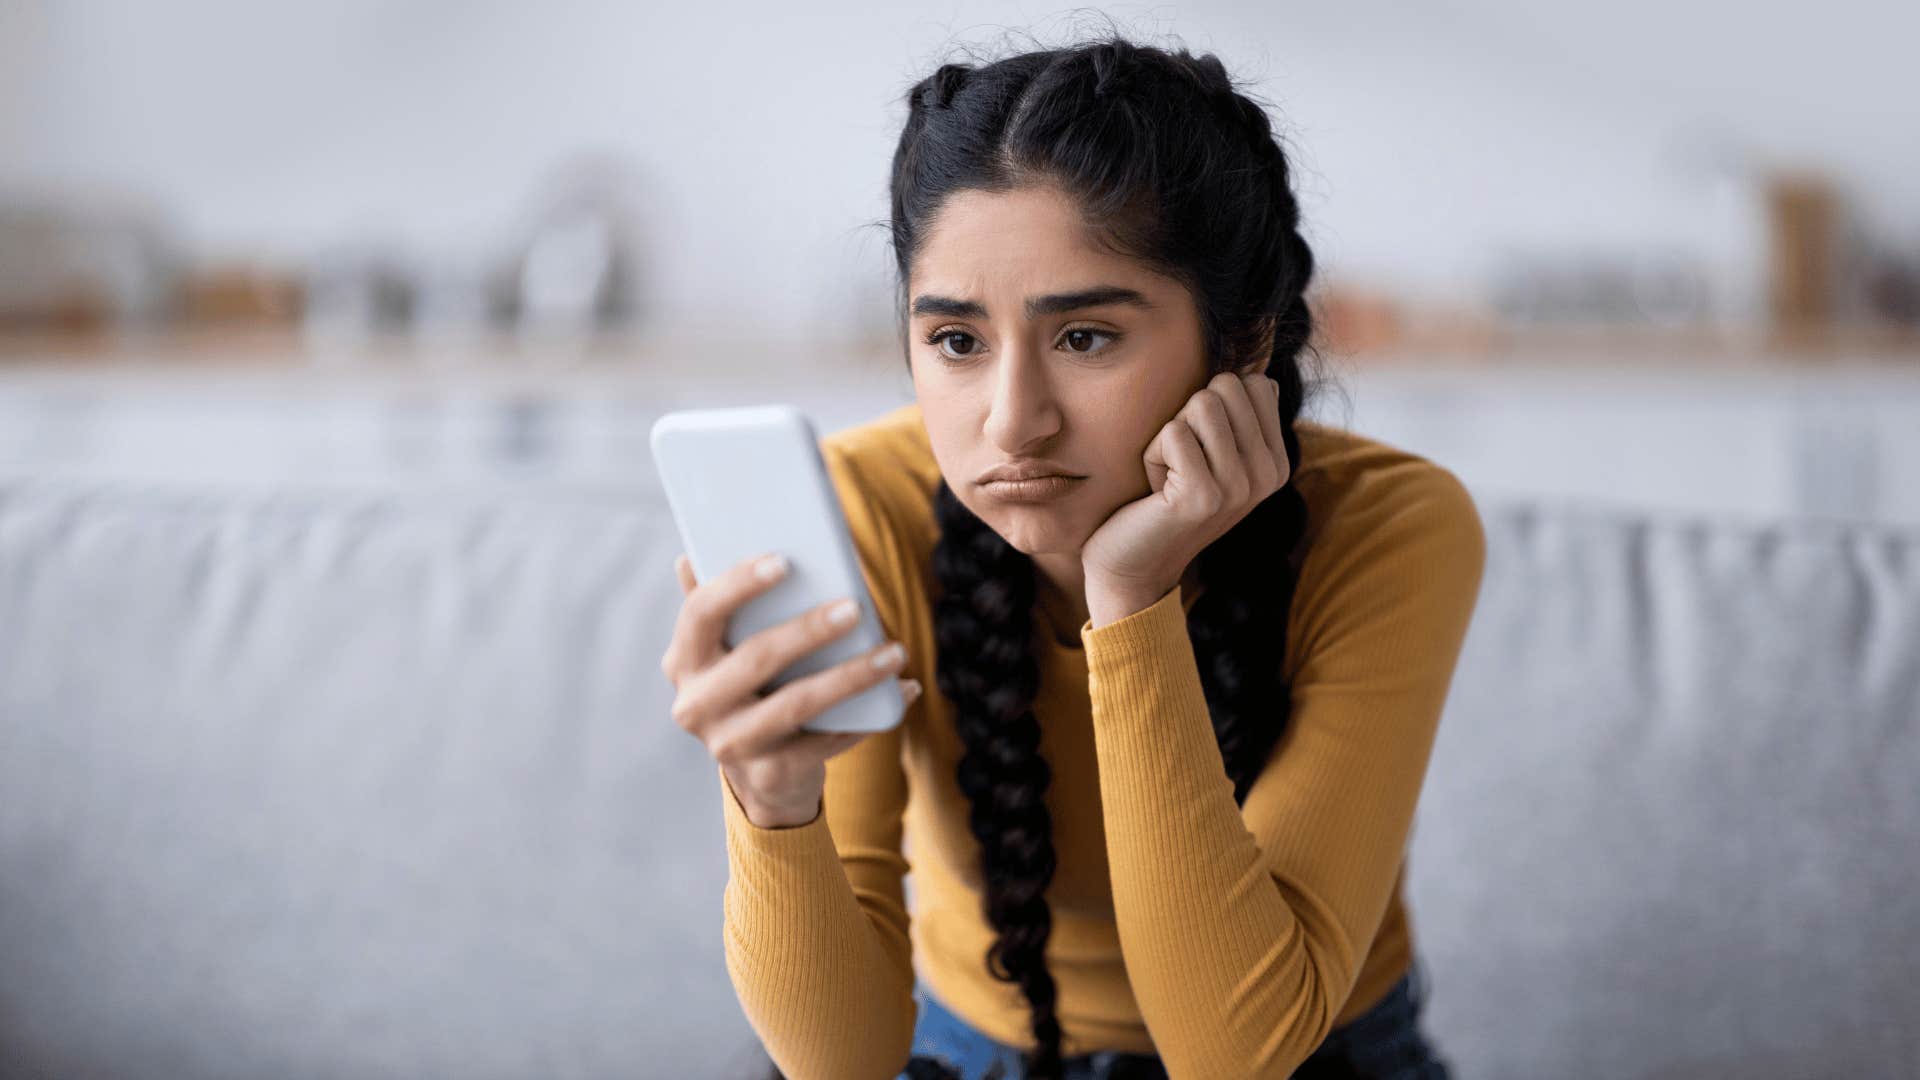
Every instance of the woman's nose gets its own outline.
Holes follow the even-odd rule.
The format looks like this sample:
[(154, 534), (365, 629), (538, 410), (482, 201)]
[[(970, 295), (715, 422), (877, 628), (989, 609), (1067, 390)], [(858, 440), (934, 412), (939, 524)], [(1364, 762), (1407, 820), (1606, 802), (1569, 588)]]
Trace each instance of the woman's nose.
[(1003, 452), (1017, 453), (1057, 432), (1059, 428), (1058, 409), (1044, 370), (1027, 347), (1016, 345), (1007, 351), (995, 375), (994, 397), (990, 407), (988, 433)]

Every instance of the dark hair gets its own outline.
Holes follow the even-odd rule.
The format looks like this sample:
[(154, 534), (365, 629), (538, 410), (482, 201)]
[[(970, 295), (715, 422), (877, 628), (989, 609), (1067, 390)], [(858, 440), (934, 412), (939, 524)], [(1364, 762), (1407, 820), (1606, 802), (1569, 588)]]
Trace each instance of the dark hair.
[[(1133, 43), (1115, 35), (1070, 48), (1036, 50), (981, 65), (947, 63), (913, 86), (891, 173), (891, 230), (904, 320), (909, 272), (927, 226), (946, 198), (961, 190), (1005, 191), (1037, 183), (1070, 192), (1102, 243), (1184, 284), (1201, 316), (1209, 375), (1254, 363), (1267, 331), (1272, 334), (1267, 375), (1277, 381), (1283, 442), (1295, 476), (1302, 462), (1295, 427), (1306, 391), (1300, 365), (1314, 326), (1304, 295), (1315, 261), (1301, 234), (1288, 166), (1263, 107), (1236, 88), (1219, 58)], [(943, 481), (935, 504), (940, 536), (932, 556), (938, 689), (952, 701), (964, 752), (956, 772), (984, 863), (984, 913), (998, 935), (983, 959), (994, 978), (1018, 984), (1033, 1009), (1027, 1077), (1058, 1078), (1062, 1067), (1054, 981), (1043, 958), (1052, 923), (1045, 892), (1057, 866), (1045, 793), (1051, 779), (1033, 706), (1040, 674), (1032, 652), (1037, 591), (1034, 563), (966, 509)], [(1308, 509), (1291, 479), (1197, 557), (1203, 593), (1186, 620), (1225, 773), (1242, 802), (1286, 725), (1290, 693), (1282, 671), (1286, 626)], [(913, 1076), (940, 1076), (941, 1064), (920, 1056), (908, 1063)]]

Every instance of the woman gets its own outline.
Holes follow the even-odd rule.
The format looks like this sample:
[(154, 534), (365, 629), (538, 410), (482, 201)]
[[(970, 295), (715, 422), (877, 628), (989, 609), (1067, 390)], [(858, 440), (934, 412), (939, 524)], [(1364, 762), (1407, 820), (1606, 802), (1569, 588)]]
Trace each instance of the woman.
[[(730, 868), (723, 913), (728, 970), (745, 1012), (779, 1069), (793, 1077), (1446, 1076), (1416, 1025), (1423, 990), (1402, 894), (1406, 843), (1442, 705), (1478, 590), (1485, 544), (1472, 499), (1446, 469), (1360, 435), (1300, 420), (1312, 258), (1267, 113), (1235, 89), (1219, 61), (1112, 39), (970, 67), (949, 63), (915, 86), (893, 164), (891, 224), (916, 402), (821, 442), (882, 624), (906, 654), (885, 667), (854, 660), (762, 696), (753, 688), (841, 631), (821, 610), (724, 649), (726, 614), (771, 584), (746, 563), (705, 584), (678, 565), (687, 600), (663, 665), (678, 689), (673, 715), (719, 763)], [(904, 675), (910, 710), (895, 730), (862, 736), (795, 730), (836, 700), (890, 675)], [(911, 853), (916, 895), (910, 919), (903, 887)]]

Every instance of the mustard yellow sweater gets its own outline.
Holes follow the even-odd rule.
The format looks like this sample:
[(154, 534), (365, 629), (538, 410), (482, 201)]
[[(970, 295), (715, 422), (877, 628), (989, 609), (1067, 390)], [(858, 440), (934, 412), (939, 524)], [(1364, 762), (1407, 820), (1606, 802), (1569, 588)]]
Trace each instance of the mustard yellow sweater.
[[(1301, 422), (1298, 483), (1311, 517), (1281, 664), (1292, 691), (1290, 721), (1272, 759), (1239, 806), (1218, 751), (1184, 618), (1199, 593), (1176, 587), (1151, 606), (1098, 629), (1088, 620), (1073, 643), (1043, 629), (1034, 635), (1042, 682), (1034, 707), (1053, 780), (1046, 794), (1057, 856), (1046, 958), (1057, 985), (1064, 1055), (1109, 1048), (1160, 1054), (1173, 1078), (1287, 1077), (1333, 1029), (1377, 1003), (1410, 966), (1413, 945), (1403, 894), (1406, 849), (1435, 731), (1481, 582), (1485, 537), (1472, 499), (1453, 474), (1430, 461), (1341, 429)], [(821, 440), (882, 625), (909, 650), (906, 670), (926, 688), (897, 729), (871, 736), (829, 762), (822, 814), (801, 827), (756, 828), (721, 775), (730, 875), (724, 894), (724, 956), (741, 1005), (772, 1058), (792, 1080), (893, 1078), (910, 1055), (916, 977), (966, 1021), (1005, 1044), (1031, 1048), (1030, 1009), (1017, 986), (991, 978), (983, 959), (995, 933), (983, 914), (980, 857), (955, 775), (962, 748), (935, 675), (930, 556), (938, 534), (932, 504), (940, 476), (915, 403)], [(914, 870), (911, 918), (903, 877)]]

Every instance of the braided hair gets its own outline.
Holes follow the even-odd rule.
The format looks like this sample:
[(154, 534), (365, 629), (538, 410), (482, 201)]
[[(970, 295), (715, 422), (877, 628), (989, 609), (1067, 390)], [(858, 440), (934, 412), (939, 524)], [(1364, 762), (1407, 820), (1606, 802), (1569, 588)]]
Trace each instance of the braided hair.
[[(1237, 89), (1218, 57), (1135, 44), (1117, 35), (1072, 47), (1028, 52), (979, 66), (947, 62), (913, 86), (892, 166), (890, 227), (904, 321), (909, 271), (929, 223), (947, 197), (962, 189), (1003, 192), (1028, 185), (1053, 185), (1070, 193), (1103, 242), (1184, 284), (1200, 311), (1208, 375), (1246, 367), (1270, 347), (1266, 375), (1278, 383), (1279, 419), (1292, 474), (1298, 476), (1302, 456), (1295, 428), (1305, 394), (1301, 365), (1314, 325), (1304, 295), (1314, 269), (1283, 154), (1263, 107)], [(982, 960), (994, 978), (1018, 985), (1030, 1006), (1033, 1048), (1025, 1052), (1024, 1076), (1052, 1080), (1063, 1073), (1055, 985), (1044, 958), (1052, 921), (1045, 893), (1057, 864), (1045, 796), (1051, 777), (1033, 707), (1041, 676), (1033, 651), (1037, 584), (1035, 564), (968, 509), (942, 481), (934, 505), (940, 535), (932, 555), (938, 688), (952, 703), (963, 753), (956, 769), (985, 873), (984, 915), (998, 935)], [(1281, 663), (1308, 509), (1291, 479), (1197, 556), (1202, 593), (1187, 616), (1187, 626), (1225, 773), (1242, 803), (1286, 727), (1290, 694)], [(918, 1055), (906, 1067), (915, 1080), (953, 1075), (941, 1061)]]
[[(1279, 383), (1279, 413), (1287, 457), (1297, 475), (1301, 451), (1294, 427), (1305, 397), (1299, 359), (1313, 331), (1305, 296), (1314, 260), (1300, 233), (1288, 166), (1263, 107), (1237, 91), (1219, 59), (1134, 44), (1116, 37), (1068, 49), (1032, 52), (978, 67), (946, 63), (910, 90), (910, 112), (893, 161), (891, 228), (902, 293), (924, 228), (946, 196), (965, 188), (999, 191), (1030, 183), (1055, 183), (1071, 193), (1111, 244), (1187, 285), (1201, 311), (1209, 375), (1246, 365), (1271, 332), (1267, 375)], [(985, 915), (998, 934), (984, 960), (993, 977), (1017, 984), (1032, 1007), (1028, 1077), (1059, 1077), (1061, 1030), (1044, 952), (1052, 923), (1045, 893), (1056, 865), (1045, 793), (1051, 778), (1033, 708), (1040, 674), (1031, 649), (1037, 588), (1034, 564), (965, 507), (943, 481), (935, 505), (940, 537), (933, 552), (938, 687), (952, 702), (963, 749), (956, 781), (970, 803), (970, 828), (982, 851)], [(1289, 697), (1280, 661), (1308, 510), (1290, 481), (1199, 554), (1197, 571), (1204, 590), (1186, 619), (1216, 738), (1237, 801), (1242, 801), (1283, 733)]]

